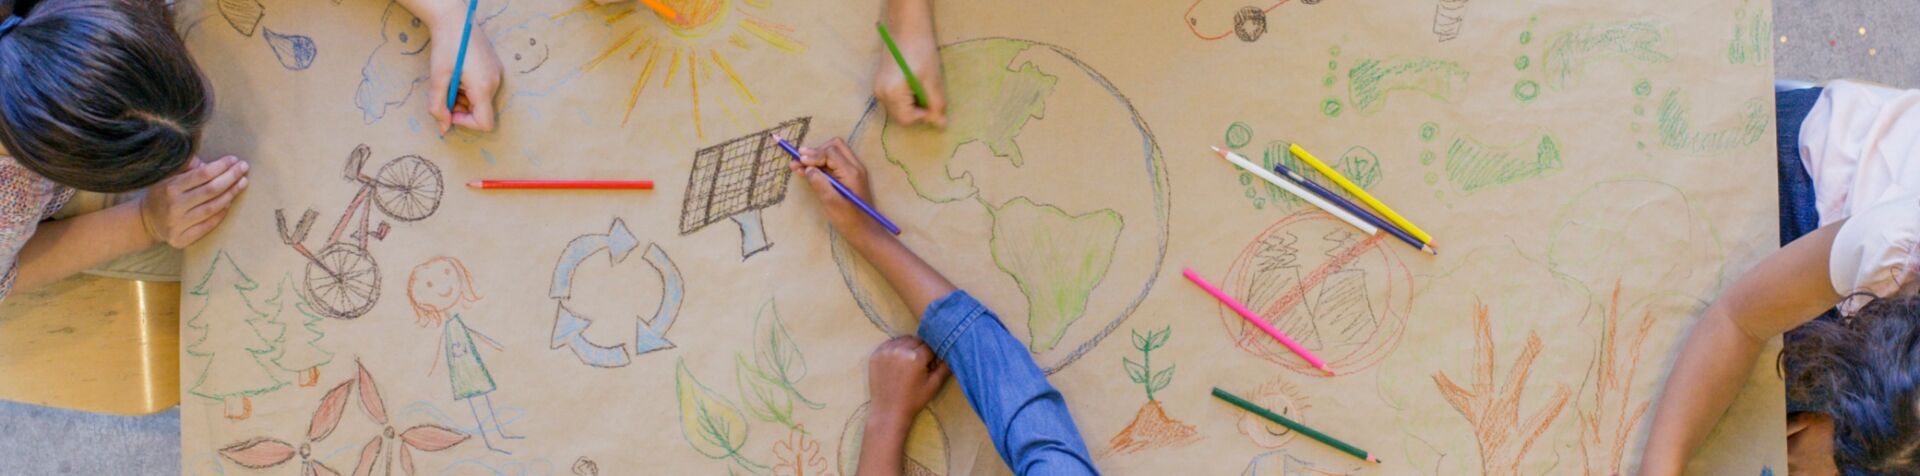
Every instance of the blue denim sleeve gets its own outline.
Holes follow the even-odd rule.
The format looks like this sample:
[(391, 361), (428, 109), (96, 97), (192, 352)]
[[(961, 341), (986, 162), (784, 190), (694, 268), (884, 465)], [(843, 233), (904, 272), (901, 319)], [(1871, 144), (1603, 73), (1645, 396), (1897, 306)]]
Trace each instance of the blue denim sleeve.
[(950, 368), (973, 409), (983, 421), (1000, 456), (1017, 475), (1098, 475), (1062, 395), (1050, 385), (1023, 343), (1012, 336), (997, 316), (963, 291), (956, 291), (929, 305), (919, 327), (919, 335)]

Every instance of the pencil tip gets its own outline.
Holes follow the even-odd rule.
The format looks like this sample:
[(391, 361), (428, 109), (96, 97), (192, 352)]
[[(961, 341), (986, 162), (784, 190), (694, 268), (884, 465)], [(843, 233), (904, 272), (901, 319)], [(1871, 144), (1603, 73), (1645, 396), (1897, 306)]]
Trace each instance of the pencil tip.
[(482, 188), (481, 181), (476, 180), (467, 182), (467, 186), (470, 188)]
[(1376, 457), (1369, 455), (1368, 459), (1372, 462), (1378, 464), (1380, 464), (1384, 462), (1380, 459)]

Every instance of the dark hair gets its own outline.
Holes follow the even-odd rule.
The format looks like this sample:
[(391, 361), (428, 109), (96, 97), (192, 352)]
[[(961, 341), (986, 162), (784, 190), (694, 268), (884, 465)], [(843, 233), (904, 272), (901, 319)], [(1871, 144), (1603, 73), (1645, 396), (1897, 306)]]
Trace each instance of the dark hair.
[(24, 167), (55, 182), (78, 189), (101, 192), (125, 192), (157, 183), (181, 169), (197, 151), (201, 131), (213, 110), (211, 89), (172, 26), (172, 15), (160, 0), (0, 0), (0, 13), (22, 16), (20, 23), (0, 37), (0, 145)]
[(1819, 411), (1834, 418), (1834, 459), (1844, 475), (1920, 474), (1920, 295), (1874, 299), (1851, 316), (1838, 320), (1818, 319), (1795, 330), (1781, 357), (1786, 369), (1790, 400), (1819, 402)]

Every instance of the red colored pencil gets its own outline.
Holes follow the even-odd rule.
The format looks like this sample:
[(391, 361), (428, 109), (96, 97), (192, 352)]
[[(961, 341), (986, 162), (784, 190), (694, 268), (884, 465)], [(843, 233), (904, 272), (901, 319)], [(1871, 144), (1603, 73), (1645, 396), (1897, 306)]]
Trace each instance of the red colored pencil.
[(601, 189), (650, 190), (654, 188), (654, 183), (650, 180), (478, 180), (468, 182), (467, 187), (481, 189)]

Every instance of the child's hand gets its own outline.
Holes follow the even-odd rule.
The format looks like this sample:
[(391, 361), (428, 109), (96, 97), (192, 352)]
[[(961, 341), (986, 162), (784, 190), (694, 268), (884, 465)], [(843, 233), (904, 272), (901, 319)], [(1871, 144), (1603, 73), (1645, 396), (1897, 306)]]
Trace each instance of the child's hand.
[(443, 134), (458, 126), (481, 131), (492, 131), (496, 125), (495, 96), (502, 81), (503, 69), (494, 49), (484, 32), (477, 29), (470, 37), (459, 85), (459, 92), (454, 108), (449, 112), (447, 105), (448, 86), (459, 58), (460, 41), (465, 19), (463, 9), (457, 19), (436, 23), (432, 32), (434, 41), (430, 59), (431, 79), (429, 84), (428, 107)]
[(827, 178), (828, 174), (871, 205), (872, 201), (865, 167), (841, 138), (836, 137), (824, 145), (817, 148), (801, 148), (801, 162), (790, 162), (790, 169), (801, 176), (810, 186), (826, 211), (829, 221), (844, 232), (856, 231), (861, 226), (880, 226), (869, 219), (860, 208), (837, 192)]
[(247, 188), (249, 164), (231, 155), (215, 161), (203, 163), (196, 159), (189, 162), (185, 170), (149, 188), (141, 200), (140, 208), (143, 223), (152, 238), (176, 248), (184, 248), (198, 241), (223, 221), (234, 198)]
[(874, 80), (874, 95), (884, 106), (889, 117), (897, 123), (908, 125), (928, 123), (936, 127), (944, 127), (946, 120), (946, 100), (944, 96), (942, 68), (938, 45), (934, 37), (931, 6), (923, 1), (891, 1), (886, 24), (899, 50), (926, 93), (927, 105), (916, 104), (914, 94), (897, 61), (883, 49)]
[(951, 373), (946, 364), (936, 358), (929, 346), (913, 336), (899, 336), (881, 344), (871, 355), (869, 361), (869, 388), (871, 404), (868, 420), (898, 425), (910, 425), (915, 415), (932, 400)]

